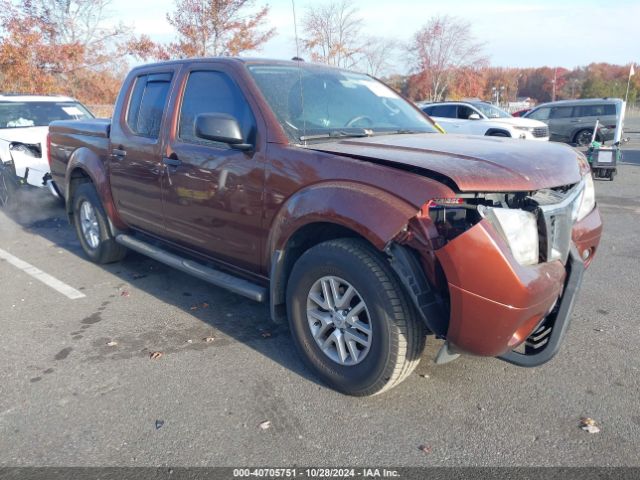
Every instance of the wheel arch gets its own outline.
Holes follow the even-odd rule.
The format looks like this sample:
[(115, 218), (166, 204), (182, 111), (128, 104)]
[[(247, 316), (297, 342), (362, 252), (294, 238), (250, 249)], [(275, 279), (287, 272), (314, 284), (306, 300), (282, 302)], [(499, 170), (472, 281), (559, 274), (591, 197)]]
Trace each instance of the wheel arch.
[(108, 218), (112, 231), (116, 229), (126, 229), (126, 224), (119, 218), (111, 192), (109, 179), (104, 162), (98, 155), (88, 148), (82, 147), (75, 150), (70, 156), (65, 175), (65, 189), (66, 209), (70, 219), (72, 219), (73, 209), (73, 197), (76, 187), (82, 183), (89, 182), (93, 183), (97, 191)]
[(498, 134), (506, 135), (507, 137), (512, 138), (512, 137), (511, 133), (507, 130), (500, 128), (490, 128), (485, 132), (485, 136), (490, 136)]
[(378, 188), (344, 182), (337, 182), (312, 186), (291, 197), (282, 207), (272, 224), (265, 254), (271, 260), (269, 269), (271, 314), (273, 321), (280, 322), (285, 318), (285, 296), (288, 278), (297, 258), (310, 248), (325, 241), (346, 237), (361, 238), (383, 254), (386, 246), (407, 224), (410, 218), (417, 214), (418, 209), (399, 198)]

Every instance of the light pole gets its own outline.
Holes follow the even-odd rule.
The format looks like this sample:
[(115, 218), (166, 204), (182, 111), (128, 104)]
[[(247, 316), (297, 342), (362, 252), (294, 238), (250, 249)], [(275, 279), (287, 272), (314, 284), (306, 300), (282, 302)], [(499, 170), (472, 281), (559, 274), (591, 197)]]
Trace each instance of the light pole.
[(505, 86), (496, 86), (492, 87), (492, 94), (496, 106), (500, 106), (500, 98), (501, 92), (504, 92), (505, 88)]

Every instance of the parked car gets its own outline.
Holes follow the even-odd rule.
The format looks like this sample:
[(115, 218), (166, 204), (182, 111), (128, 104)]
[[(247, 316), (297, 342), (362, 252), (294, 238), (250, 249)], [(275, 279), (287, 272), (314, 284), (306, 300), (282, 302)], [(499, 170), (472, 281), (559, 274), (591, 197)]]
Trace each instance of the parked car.
[(600, 125), (595, 139), (600, 142), (613, 140), (618, 118), (623, 110), (623, 100), (615, 98), (609, 99), (599, 99), (568, 100), (545, 103), (538, 106), (523, 116), (526, 118), (538, 120), (546, 123), (549, 127), (551, 140), (561, 142), (571, 143), (581, 146), (586, 146), (591, 143), (593, 136), (593, 131), (598, 120)]
[(423, 103), (419, 105), (422, 110), (430, 116), (448, 132), (446, 133), (480, 135), (545, 141), (549, 139), (548, 126), (539, 121), (513, 117), (508, 113), (497, 107), (486, 102), (453, 102)]
[(531, 110), (531, 108), (527, 108), (525, 109), (519, 110), (512, 113), (511, 115), (514, 117), (521, 117), (525, 114)]
[(55, 120), (94, 118), (91, 112), (75, 99), (69, 97), (25, 95), (0, 95), (0, 207), (10, 203), (17, 188), (23, 185), (29, 185), (37, 187), (48, 187), (57, 196), (57, 189), (50, 179), (46, 141), (49, 123)]
[(566, 329), (582, 276), (598, 247), (602, 227), (586, 157), (561, 144), (439, 134), (428, 117), (385, 85), (366, 75), (300, 62), (221, 58), (183, 60), (136, 67), (123, 82), (111, 123), (94, 120), (52, 122), (49, 135), (52, 176), (62, 188), (68, 212), (86, 256), (98, 263), (118, 262), (131, 249), (248, 298), (270, 302), (272, 320), (288, 322), (301, 358), (323, 381), (342, 392), (354, 395), (376, 394), (395, 386), (410, 374), (420, 360), (427, 333), (445, 340), (436, 360), (439, 364), (453, 359), (460, 353), (494, 357), (522, 366), (541, 365), (556, 354)]

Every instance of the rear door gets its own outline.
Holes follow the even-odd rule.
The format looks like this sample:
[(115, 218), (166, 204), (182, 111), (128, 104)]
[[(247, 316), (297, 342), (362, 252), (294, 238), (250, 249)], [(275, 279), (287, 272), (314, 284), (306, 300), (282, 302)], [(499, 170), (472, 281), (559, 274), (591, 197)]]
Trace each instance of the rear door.
[(166, 68), (147, 71), (135, 77), (121, 108), (119, 119), (112, 124), (111, 138), (110, 177), (112, 192), (119, 214), (129, 225), (153, 234), (162, 235), (164, 231), (162, 209), (162, 190), (161, 185), (162, 175), (162, 129), (175, 71)]
[[(166, 164), (163, 183), (166, 235), (170, 240), (201, 253), (254, 272), (259, 269), (262, 227), (264, 175), (263, 150), (258, 133), (257, 120), (244, 92), (235, 81), (226, 67), (200, 63), (194, 65), (187, 70), (182, 93), (176, 99), (177, 118), (175, 130), (171, 132), (164, 154)], [(246, 142), (257, 146), (253, 151), (239, 151), (225, 144), (199, 138), (195, 135), (194, 122), (197, 115), (205, 113), (225, 113), (237, 119)]]
[(431, 116), (449, 133), (460, 133), (464, 130), (463, 126), (467, 121), (458, 119), (458, 106), (454, 104), (439, 104), (427, 107), (431, 110), (426, 112)]

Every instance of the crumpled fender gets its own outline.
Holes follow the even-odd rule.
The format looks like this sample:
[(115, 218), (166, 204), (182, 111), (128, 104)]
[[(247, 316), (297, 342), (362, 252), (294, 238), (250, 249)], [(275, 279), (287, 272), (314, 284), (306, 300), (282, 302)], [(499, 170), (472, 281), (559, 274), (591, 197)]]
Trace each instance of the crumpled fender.
[(67, 200), (67, 211), (71, 215), (72, 203), (71, 193), (72, 177), (75, 170), (79, 169), (91, 179), (96, 189), (101, 200), (106, 213), (114, 226), (119, 229), (126, 229), (127, 225), (121, 219), (117, 211), (111, 192), (109, 179), (104, 162), (99, 156), (90, 149), (85, 147), (80, 147), (72, 153), (67, 164), (67, 168), (65, 174), (65, 197)]
[(299, 191), (290, 197), (282, 206), (271, 225), (269, 238), (267, 244), (266, 258), (271, 258), (274, 251), (283, 249), (291, 236), (299, 229), (311, 223), (333, 223), (347, 228), (356, 232), (382, 251), (387, 243), (405, 227), (409, 219), (417, 214), (417, 209), (405, 201), (383, 190), (364, 184), (355, 184), (351, 182), (332, 181), (313, 185)]

